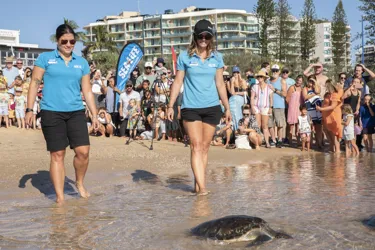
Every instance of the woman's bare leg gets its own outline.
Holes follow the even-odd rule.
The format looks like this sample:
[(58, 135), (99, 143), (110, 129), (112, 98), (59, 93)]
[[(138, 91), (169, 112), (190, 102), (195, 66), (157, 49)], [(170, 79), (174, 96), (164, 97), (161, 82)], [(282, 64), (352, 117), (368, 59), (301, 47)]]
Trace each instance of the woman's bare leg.
[(263, 132), (265, 140), (267, 147), (270, 147), (269, 140), (269, 136), (268, 121), (269, 117), (267, 116), (263, 116), (262, 114), (261, 119), (261, 125)]

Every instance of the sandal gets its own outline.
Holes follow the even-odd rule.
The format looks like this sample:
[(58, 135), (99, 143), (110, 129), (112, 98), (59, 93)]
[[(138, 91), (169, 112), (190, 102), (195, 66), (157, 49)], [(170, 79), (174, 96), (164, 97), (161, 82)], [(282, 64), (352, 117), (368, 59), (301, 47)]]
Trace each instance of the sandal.
[(225, 147), (227, 149), (235, 149), (236, 148), (235, 144), (230, 144)]

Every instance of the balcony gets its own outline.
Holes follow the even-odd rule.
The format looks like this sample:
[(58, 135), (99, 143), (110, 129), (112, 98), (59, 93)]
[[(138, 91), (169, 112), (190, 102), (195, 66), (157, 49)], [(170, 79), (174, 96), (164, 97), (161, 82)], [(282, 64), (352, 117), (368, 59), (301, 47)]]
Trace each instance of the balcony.
[(179, 32), (175, 33), (163, 34), (163, 37), (178, 37), (189, 36), (193, 33), (191, 32)]
[(126, 39), (129, 40), (139, 40), (144, 38), (141, 36), (133, 36), (129, 35), (131, 36), (126, 36)]

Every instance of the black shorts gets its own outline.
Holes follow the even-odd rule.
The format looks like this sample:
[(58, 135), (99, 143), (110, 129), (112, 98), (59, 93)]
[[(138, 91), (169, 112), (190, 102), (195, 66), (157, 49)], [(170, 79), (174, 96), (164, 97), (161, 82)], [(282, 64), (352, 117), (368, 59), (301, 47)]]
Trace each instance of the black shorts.
[(322, 125), (322, 120), (312, 120), (313, 125)]
[(204, 123), (215, 125), (219, 124), (223, 113), (222, 114), (221, 106), (220, 105), (216, 106), (207, 108), (185, 108), (181, 110), (181, 114), (182, 120), (191, 121), (201, 121)]
[(367, 135), (371, 134), (371, 135), (375, 133), (375, 131), (374, 127), (371, 127), (367, 128), (363, 128), (363, 134), (367, 134)]
[(69, 112), (59, 112), (43, 110), (41, 112), (41, 121), (42, 129), (47, 145), (47, 151), (54, 152), (64, 150), (69, 144), (71, 149), (73, 149), (79, 146), (83, 146), (90, 145), (87, 125), (86, 118), (84, 110)]

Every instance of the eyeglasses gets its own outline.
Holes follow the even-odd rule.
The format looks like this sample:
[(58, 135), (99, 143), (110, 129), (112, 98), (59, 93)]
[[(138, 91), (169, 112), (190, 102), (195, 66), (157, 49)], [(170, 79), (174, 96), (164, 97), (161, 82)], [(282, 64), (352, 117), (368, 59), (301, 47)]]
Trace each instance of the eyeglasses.
[(248, 113), (243, 113), (243, 116), (250, 116), (250, 114)]
[(77, 42), (76, 41), (75, 39), (69, 40), (64, 40), (66, 39), (62, 40), (61, 39), (61, 43), (62, 45), (66, 45), (68, 42), (72, 45), (73, 45)]
[(18, 65), (22, 65), (23, 63), (22, 62), (18, 63), (19, 62), (15, 63)]
[(205, 33), (197, 35), (197, 38), (201, 40), (204, 39), (206, 40), (210, 40), (214, 37), (209, 33)]

